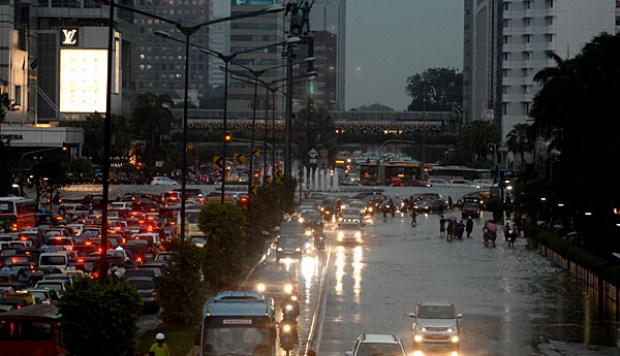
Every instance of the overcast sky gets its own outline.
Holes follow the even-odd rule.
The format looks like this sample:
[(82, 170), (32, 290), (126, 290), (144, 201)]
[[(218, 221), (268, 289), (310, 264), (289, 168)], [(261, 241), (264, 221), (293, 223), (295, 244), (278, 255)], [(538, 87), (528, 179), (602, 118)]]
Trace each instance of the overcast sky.
[[(397, 111), (403, 111), (411, 101), (404, 91), (407, 77), (433, 67), (450, 67), (462, 70), (463, 32), (463, 0), (347, 0), (346, 7), (347, 26), (346, 41), (346, 109), (377, 103), (387, 105)], [(214, 0), (216, 17), (227, 12), (230, 0)]]

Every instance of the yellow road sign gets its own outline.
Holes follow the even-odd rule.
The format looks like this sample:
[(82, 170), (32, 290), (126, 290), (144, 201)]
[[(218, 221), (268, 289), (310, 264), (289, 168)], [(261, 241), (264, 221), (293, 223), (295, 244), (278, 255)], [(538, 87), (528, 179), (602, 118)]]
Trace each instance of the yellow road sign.
[(258, 148), (254, 148), (252, 152), (252, 155), (256, 158), (260, 158), (260, 149)]
[(282, 170), (277, 170), (275, 176), (275, 180), (277, 184), (282, 184), (283, 173)]
[(225, 166), (225, 161), (223, 156), (214, 156), (213, 159), (214, 167), (218, 169), (220, 169)]
[(194, 147), (194, 144), (192, 142), (188, 142), (187, 145), (187, 149), (190, 151), (192, 151)]
[(271, 176), (267, 175), (266, 177), (265, 175), (264, 182), (267, 184), (271, 184), (272, 181)]
[(258, 191), (257, 186), (251, 186), (249, 190), (250, 195), (253, 196), (257, 196)]
[(234, 163), (237, 164), (244, 164), (245, 162), (245, 154), (243, 153), (234, 153), (233, 157), (234, 159)]

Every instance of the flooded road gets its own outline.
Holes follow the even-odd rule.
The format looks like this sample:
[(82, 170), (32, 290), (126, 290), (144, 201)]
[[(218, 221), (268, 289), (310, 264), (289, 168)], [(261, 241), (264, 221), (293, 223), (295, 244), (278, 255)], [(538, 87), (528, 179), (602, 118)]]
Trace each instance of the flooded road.
[[(582, 345), (616, 346), (617, 326), (604, 315), (598, 315), (588, 295), (574, 279), (529, 248), (524, 238), (518, 239), (514, 248), (510, 248), (502, 238), (498, 237), (496, 249), (483, 247), (481, 230), (483, 218), (475, 221), (473, 238), (449, 242), (439, 236), (439, 219), (437, 215), (419, 216), (417, 227), (411, 228), (409, 216), (397, 216), (385, 223), (378, 219), (372, 225), (367, 225), (365, 243), (359, 247), (334, 249), (327, 275), (326, 293), (323, 323), (315, 347), (319, 355), (335, 355), (351, 349), (356, 337), (362, 333), (394, 333), (402, 339), (406, 347), (411, 350), (411, 319), (404, 315), (412, 311), (418, 300), (448, 300), (454, 302), (458, 313), (463, 313), (460, 355), (549, 355), (562, 354), (587, 355), (590, 348), (596, 355), (618, 355), (618, 349), (611, 347), (587, 347)], [(460, 211), (445, 213), (460, 218)], [(560, 346), (571, 349), (571, 353), (556, 349)], [(332, 231), (330, 243), (335, 241)]]

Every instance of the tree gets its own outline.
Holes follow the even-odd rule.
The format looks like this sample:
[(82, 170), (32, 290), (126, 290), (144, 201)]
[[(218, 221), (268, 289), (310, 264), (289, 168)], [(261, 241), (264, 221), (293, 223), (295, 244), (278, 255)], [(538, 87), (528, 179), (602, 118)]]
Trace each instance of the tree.
[(206, 279), (216, 286), (228, 286), (241, 271), (242, 267), (242, 261), (245, 256), (245, 248), (247, 232), (247, 221), (242, 208), (234, 204), (222, 204), (219, 202), (212, 202), (202, 207), (199, 216), (199, 228), (207, 237), (209, 242), (203, 266), (203, 271)]
[(412, 98), (412, 102), (408, 107), (408, 111), (451, 111), (462, 112), (463, 90), (463, 74), (454, 68), (429, 68), (421, 74), (416, 74), (407, 78), (407, 84), (405, 90), (406, 94)]
[(534, 126), (550, 144), (548, 150), (557, 149), (560, 154), (553, 166), (553, 175), (554, 187), (559, 198), (574, 209), (588, 209), (592, 214), (588, 221), (580, 224), (580, 232), (589, 231), (591, 240), (596, 242), (601, 251), (613, 249), (609, 244), (614, 224), (613, 208), (620, 202), (620, 191), (600, 189), (600, 181), (614, 181), (613, 169), (616, 159), (620, 154), (620, 113), (617, 108), (617, 89), (620, 85), (620, 34), (614, 35), (603, 33), (587, 43), (579, 54), (571, 59), (562, 59), (556, 55), (552, 55), (556, 62), (555, 67), (547, 68), (537, 73), (534, 78), (541, 86), (534, 98), (530, 114), (534, 119)]
[(336, 128), (333, 119), (325, 107), (320, 106), (318, 107), (311, 107), (308, 114), (308, 109), (302, 109), (297, 113), (296, 118), (293, 122), (293, 127), (292, 142), (297, 143), (296, 157), (303, 159), (307, 158), (307, 153), (311, 148), (315, 148), (316, 150), (327, 149), (329, 153), (329, 161), (332, 161), (338, 149), (335, 130)]
[(506, 144), (509, 150), (518, 155), (520, 162), (523, 162), (525, 159), (525, 152), (531, 152), (534, 148), (535, 141), (536, 139), (535, 134), (535, 130), (533, 130), (531, 125), (527, 124), (516, 124), (512, 129), (507, 135), (506, 140)]
[(377, 103), (373, 103), (375, 104), (367, 105), (363, 105), (355, 109), (352, 109), (352, 111), (362, 111), (381, 112), (392, 112), (395, 110), (394, 109), (385, 105)]
[(455, 149), (451, 156), (446, 159), (442, 164), (449, 165), (455, 165), (478, 166), (482, 164), (488, 167), (491, 163), (486, 160), (489, 150), (489, 144), (499, 142), (499, 130), (492, 122), (478, 120), (473, 122), (468, 126), (462, 129), (458, 137)]
[(172, 128), (173, 116), (171, 112), (167, 107), (172, 107), (173, 103), (169, 95), (157, 95), (151, 92), (147, 92), (138, 96), (131, 120), (131, 128), (136, 138), (145, 141), (145, 149), (143, 153), (143, 159), (147, 164), (147, 166), (153, 166), (156, 159), (163, 158), (165, 151), (161, 150), (162, 137), (169, 134)]
[(140, 317), (142, 302), (137, 290), (124, 279), (111, 276), (102, 280), (86, 278), (81, 278), (76, 281), (73, 287), (64, 291), (58, 305), (67, 348), (70, 355), (91, 355), (95, 356), (120, 355), (134, 356), (137, 328), (137, 323)]
[(165, 278), (160, 279), (158, 286), (159, 290), (160, 300), (163, 312), (162, 319), (167, 322), (179, 324), (191, 324), (195, 322), (199, 319), (201, 307), (203, 306), (205, 300), (204, 295), (201, 291), (200, 273), (204, 257), (204, 252), (200, 249), (188, 241), (181, 243), (179, 239), (174, 239), (166, 244), (166, 250), (172, 252), (172, 259), (170, 262), (170, 268)]

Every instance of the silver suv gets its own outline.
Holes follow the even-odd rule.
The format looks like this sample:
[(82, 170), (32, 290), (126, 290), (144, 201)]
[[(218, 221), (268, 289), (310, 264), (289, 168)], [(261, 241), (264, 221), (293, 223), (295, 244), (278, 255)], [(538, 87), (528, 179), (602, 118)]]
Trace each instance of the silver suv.
[(460, 320), (463, 314), (456, 314), (454, 305), (450, 302), (436, 301), (421, 301), (416, 304), (414, 313), (407, 314), (413, 319), (412, 332), (412, 337), (413, 345), (415, 350), (422, 350), (423, 346), (443, 348), (448, 348), (458, 352), (460, 340)]
[(392, 334), (365, 334), (360, 335), (356, 340), (354, 345), (352, 351), (346, 351), (344, 356), (369, 356), (374, 355), (397, 356), (406, 356), (405, 350), (401, 341), (398, 337)]

